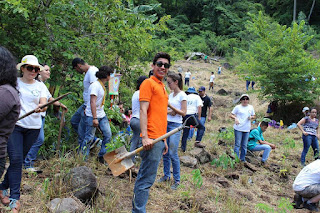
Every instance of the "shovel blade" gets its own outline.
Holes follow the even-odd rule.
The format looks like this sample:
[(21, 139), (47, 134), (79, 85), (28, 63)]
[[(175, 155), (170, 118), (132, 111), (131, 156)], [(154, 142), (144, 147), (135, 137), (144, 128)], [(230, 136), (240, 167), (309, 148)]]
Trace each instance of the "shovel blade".
[(120, 158), (119, 157), (124, 155), (127, 153), (128, 153), (124, 146), (121, 147), (115, 150), (105, 154), (103, 157), (106, 162), (107, 162), (109, 167), (111, 171), (114, 176), (118, 176), (128, 170), (134, 166), (134, 163), (133, 163), (131, 158), (126, 158), (118, 162), (116, 161)]

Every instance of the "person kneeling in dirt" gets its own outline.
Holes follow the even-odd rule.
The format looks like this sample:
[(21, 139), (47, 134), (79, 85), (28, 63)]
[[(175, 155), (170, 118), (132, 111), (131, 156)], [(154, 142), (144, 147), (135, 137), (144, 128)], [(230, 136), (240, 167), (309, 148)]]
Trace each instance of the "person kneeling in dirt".
[(303, 208), (305, 208), (309, 210), (318, 212), (317, 203), (319, 202), (320, 198), (320, 160), (316, 160), (303, 168), (298, 175), (295, 180), (293, 184), (293, 189), (295, 192), (294, 200), (295, 204), (295, 208), (300, 208), (301, 204), (303, 204)]
[(264, 151), (263, 154), (261, 162), (263, 166), (265, 164), (268, 158), (271, 151), (271, 149), (275, 149), (275, 145), (264, 140), (263, 133), (267, 130), (268, 126), (268, 122), (264, 121), (262, 121), (259, 127), (255, 129), (252, 130), (249, 135), (249, 139), (247, 147), (249, 151)]

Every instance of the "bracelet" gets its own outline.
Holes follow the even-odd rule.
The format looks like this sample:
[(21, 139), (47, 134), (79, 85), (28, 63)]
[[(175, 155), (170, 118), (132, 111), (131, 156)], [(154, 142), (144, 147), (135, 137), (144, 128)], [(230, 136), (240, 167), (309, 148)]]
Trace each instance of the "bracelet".
[(98, 118), (93, 118), (93, 120), (98, 120)]

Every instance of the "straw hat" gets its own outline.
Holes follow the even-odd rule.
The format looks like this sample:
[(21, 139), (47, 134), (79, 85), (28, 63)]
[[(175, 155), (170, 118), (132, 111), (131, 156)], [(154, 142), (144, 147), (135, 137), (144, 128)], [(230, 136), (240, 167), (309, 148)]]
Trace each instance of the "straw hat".
[(19, 70), (20, 70), (21, 66), (26, 65), (26, 64), (40, 67), (40, 70), (44, 70), (44, 67), (43, 66), (39, 64), (38, 59), (33, 55), (27, 55), (23, 57), (21, 61), (21, 63), (17, 64), (16, 68)]

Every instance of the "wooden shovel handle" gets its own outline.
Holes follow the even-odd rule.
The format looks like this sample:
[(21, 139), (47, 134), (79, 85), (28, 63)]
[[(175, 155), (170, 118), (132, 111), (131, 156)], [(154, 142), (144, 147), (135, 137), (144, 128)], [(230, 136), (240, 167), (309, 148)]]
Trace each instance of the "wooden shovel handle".
[[(69, 92), (65, 94), (60, 96), (57, 98), (41, 106), (40, 109), (42, 109), (54, 103), (55, 102), (60, 100), (66, 96), (72, 93), (70, 92)], [(34, 113), (35, 113), (35, 109), (31, 111), (18, 118), (18, 120), (20, 120)]]

